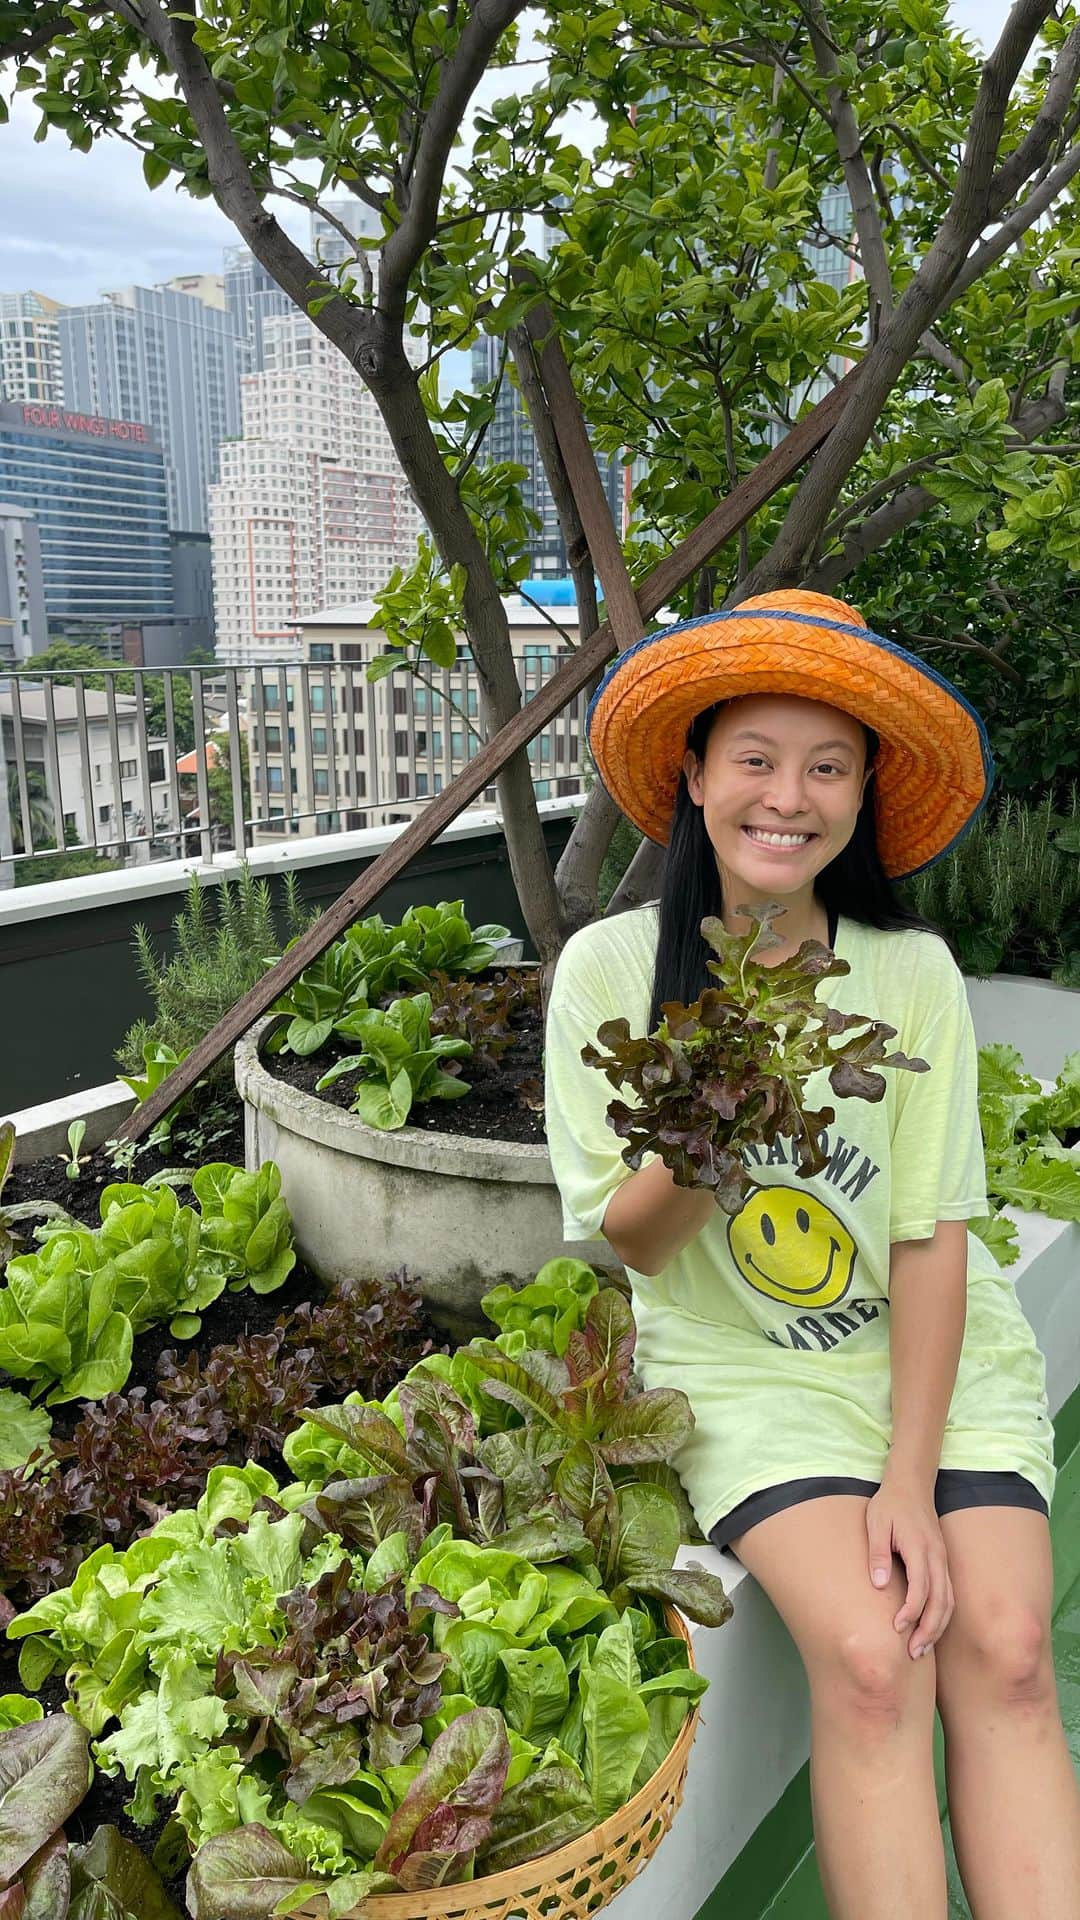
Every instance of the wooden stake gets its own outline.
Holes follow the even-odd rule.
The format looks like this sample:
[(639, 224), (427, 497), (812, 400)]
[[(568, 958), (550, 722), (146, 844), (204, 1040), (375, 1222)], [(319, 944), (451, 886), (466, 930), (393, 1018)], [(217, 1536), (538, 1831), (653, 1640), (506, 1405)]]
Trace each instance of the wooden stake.
[[(119, 1131), (122, 1139), (141, 1140), (327, 947), (374, 903), (382, 891), (492, 782), (514, 753), (525, 747), (619, 650), (607, 619), (558, 670), (398, 836), (192, 1050), (146, 1101), (138, 1105)], [(827, 437), (847, 403), (861, 370), (856, 366), (645, 579), (634, 594), (641, 622), (649, 621), (665, 603), (788, 480)]]

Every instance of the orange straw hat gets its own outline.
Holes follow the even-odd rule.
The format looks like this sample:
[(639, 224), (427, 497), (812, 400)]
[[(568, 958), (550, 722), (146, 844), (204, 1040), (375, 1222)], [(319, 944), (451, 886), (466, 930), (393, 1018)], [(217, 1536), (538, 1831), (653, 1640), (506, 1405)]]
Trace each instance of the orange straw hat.
[(883, 867), (892, 879), (912, 874), (932, 864), (954, 845), (980, 812), (993, 785), (994, 765), (983, 722), (959, 690), (919, 658), (873, 632), (854, 608), (822, 594), (787, 589), (748, 599), (732, 611), (714, 611), (647, 636), (619, 656), (608, 669), (587, 710), (588, 742), (603, 784), (622, 811), (652, 840), (666, 845), (691, 721), (716, 702), (767, 692), (795, 695), (838, 708), (873, 728), (880, 738), (873, 783), (878, 848)]

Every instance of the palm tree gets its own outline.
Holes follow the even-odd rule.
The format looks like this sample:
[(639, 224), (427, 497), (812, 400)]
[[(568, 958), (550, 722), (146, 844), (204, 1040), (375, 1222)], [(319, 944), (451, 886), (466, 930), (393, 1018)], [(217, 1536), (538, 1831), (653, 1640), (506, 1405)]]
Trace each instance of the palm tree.
[[(55, 839), (53, 806), (49, 795), (43, 768), (36, 765), (28, 765), (26, 775), (27, 797), (31, 843), (31, 850), (39, 847), (43, 841), (51, 841)], [(7, 777), (7, 795), (12, 838), (12, 852), (18, 854), (29, 850), (24, 846), (23, 825), (18, 772), (17, 766), (10, 766)]]

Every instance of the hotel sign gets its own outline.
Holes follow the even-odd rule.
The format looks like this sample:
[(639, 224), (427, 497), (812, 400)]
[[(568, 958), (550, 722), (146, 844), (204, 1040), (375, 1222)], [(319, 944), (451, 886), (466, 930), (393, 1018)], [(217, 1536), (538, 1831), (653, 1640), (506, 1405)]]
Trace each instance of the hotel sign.
[(57, 406), (31, 403), (10, 403), (0, 406), (0, 423), (40, 429), (71, 435), (151, 446), (155, 445), (151, 429), (143, 423), (111, 419)]

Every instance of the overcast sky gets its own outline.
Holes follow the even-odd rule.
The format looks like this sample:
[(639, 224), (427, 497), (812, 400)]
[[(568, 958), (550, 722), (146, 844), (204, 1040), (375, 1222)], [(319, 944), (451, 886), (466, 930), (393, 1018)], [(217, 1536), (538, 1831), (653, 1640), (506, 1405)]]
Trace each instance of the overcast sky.
[[(58, 131), (37, 145), (32, 137), (39, 117), (26, 96), (16, 96), (10, 125), (0, 127), (0, 271), (0, 291), (33, 288), (71, 305), (96, 299), (104, 290), (136, 283), (151, 285), (181, 273), (221, 270), (222, 249), (239, 238), (212, 201), (196, 201), (167, 185), (151, 193), (143, 181), (140, 155), (118, 138), (98, 141), (86, 156), (71, 148)], [(986, 43), (994, 40), (1008, 11), (1008, 0), (954, 0), (951, 10), (955, 23)], [(306, 215), (279, 201), (278, 216), (300, 241), (306, 238)], [(507, 90), (507, 75), (492, 75), (477, 98), (494, 98)]]

